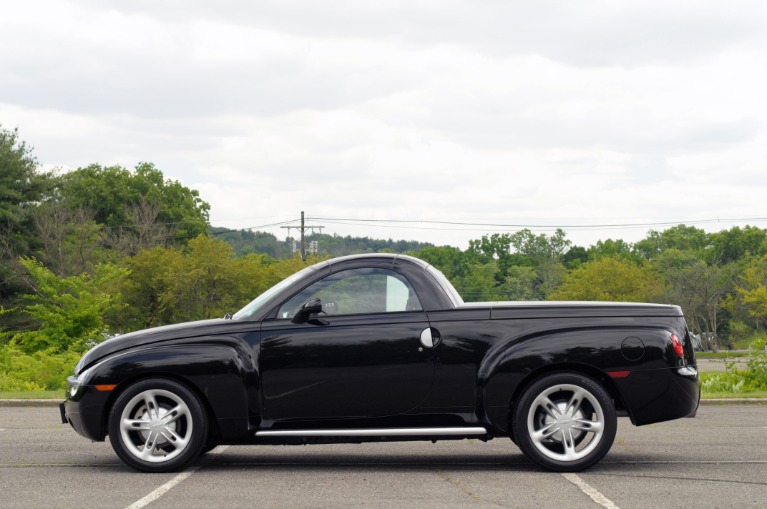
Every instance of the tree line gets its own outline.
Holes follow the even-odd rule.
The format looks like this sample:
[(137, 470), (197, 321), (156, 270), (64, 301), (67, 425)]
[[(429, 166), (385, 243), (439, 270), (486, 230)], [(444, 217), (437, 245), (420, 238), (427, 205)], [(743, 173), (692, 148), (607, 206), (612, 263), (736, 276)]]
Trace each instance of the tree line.
[(78, 357), (91, 346), (114, 334), (176, 322), (219, 317), (234, 311), (272, 285), (306, 265), (327, 257), (362, 252), (404, 252), (424, 259), (442, 271), (467, 301), (522, 300), (601, 300), (673, 303), (681, 305), (691, 329), (709, 339), (705, 344), (715, 348), (744, 344), (762, 330), (767, 313), (767, 230), (748, 225), (710, 234), (694, 226), (678, 225), (662, 231), (651, 231), (636, 244), (610, 238), (587, 247), (573, 245), (562, 229), (546, 235), (529, 231), (489, 234), (471, 241), (466, 249), (415, 242), (319, 235), (309, 238), (320, 242), (320, 254), (303, 262), (286, 244), (266, 232), (230, 231), (209, 226), (209, 206), (197, 192), (167, 178), (151, 163), (143, 162), (132, 169), (94, 164), (63, 173), (42, 170), (30, 147), (19, 138), (18, 131), (0, 128), (0, 390), (60, 389)]
[[(315, 234), (306, 235), (305, 241), (307, 244), (313, 241), (317, 242), (319, 247), (318, 254), (322, 256), (335, 257), (352, 254), (385, 252), (400, 253), (420, 250), (426, 247), (433, 247), (433, 244), (424, 242), (349, 236), (340, 236), (336, 234)], [(233, 246), (236, 255), (240, 256), (255, 252), (268, 255), (275, 258), (285, 258), (294, 256), (293, 244), (296, 239), (290, 237), (286, 240), (281, 240), (271, 233), (244, 229), (234, 230), (218, 227), (210, 227), (210, 233), (217, 238), (225, 241)]]

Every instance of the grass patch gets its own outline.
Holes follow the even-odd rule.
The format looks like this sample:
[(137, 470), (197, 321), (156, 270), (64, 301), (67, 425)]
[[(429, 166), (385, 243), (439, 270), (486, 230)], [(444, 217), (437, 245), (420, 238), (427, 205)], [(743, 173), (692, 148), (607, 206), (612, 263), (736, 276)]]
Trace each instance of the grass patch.
[(744, 392), (740, 393), (726, 392), (705, 392), (705, 391), (701, 393), (701, 399), (723, 399), (744, 398), (748, 399), (753, 398), (760, 398), (764, 399), (767, 398), (767, 391)]
[(65, 395), (63, 390), (56, 390), (54, 391), (0, 391), (0, 399), (57, 399), (64, 400)]
[(735, 358), (748, 357), (750, 352), (748, 351), (728, 351), (710, 352), (696, 352), (695, 355), (696, 359), (720, 359)]

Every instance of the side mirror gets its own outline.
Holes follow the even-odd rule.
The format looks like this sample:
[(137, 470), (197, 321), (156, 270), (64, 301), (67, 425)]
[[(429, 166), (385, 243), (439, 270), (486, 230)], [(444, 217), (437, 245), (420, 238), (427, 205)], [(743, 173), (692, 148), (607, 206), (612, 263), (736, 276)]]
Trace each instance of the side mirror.
[(322, 306), (321, 299), (315, 298), (307, 301), (293, 317), (292, 319), (292, 323), (304, 323), (308, 321), (310, 315), (315, 314), (322, 312)]

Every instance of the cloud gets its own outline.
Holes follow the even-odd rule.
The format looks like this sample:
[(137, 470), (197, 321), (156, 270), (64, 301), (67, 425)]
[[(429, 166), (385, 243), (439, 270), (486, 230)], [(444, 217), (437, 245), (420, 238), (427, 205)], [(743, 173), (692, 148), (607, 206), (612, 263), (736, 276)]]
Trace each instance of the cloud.
[[(261, 2), (131, 2), (113, 3), (52, 1), (14, 4), (0, 22), (0, 123), (18, 127), (43, 164), (69, 169), (93, 163), (133, 166), (140, 161), (153, 161), (165, 174), (201, 191), (216, 226), (247, 227), (298, 214), (303, 209), (315, 217), (425, 219), (548, 225), (738, 216), (762, 217), (767, 108), (762, 91), (767, 88), (766, 9), (761, 2), (619, 2), (595, 1), (488, 2), (405, 0), (382, 2), (284, 0)], [(334, 225), (338, 232), (425, 239), (461, 245), (487, 231), (391, 229)], [(573, 239), (587, 244), (605, 235), (597, 229)], [(641, 229), (624, 231), (635, 238), (645, 232)]]
[(637, 2), (625, 1), (588, 0), (576, 3), (563, 0), (545, 0), (538, 2), (482, 1), (391, 0), (386, 2), (360, 2), (352, 0), (328, 2), (277, 0), (243, 4), (235, 0), (224, 0), (213, 4), (204, 1), (166, 2), (137, 1), (119, 5), (126, 12), (163, 20), (191, 20), (203, 18), (219, 23), (266, 29), (316, 38), (376, 39), (411, 47), (450, 45), (474, 48), (478, 52), (509, 56), (524, 54), (534, 54), (576, 65), (636, 65), (661, 61), (685, 61), (706, 56), (732, 45), (745, 44), (762, 38), (765, 6), (759, 1), (738, 1), (727, 5), (714, 1)]

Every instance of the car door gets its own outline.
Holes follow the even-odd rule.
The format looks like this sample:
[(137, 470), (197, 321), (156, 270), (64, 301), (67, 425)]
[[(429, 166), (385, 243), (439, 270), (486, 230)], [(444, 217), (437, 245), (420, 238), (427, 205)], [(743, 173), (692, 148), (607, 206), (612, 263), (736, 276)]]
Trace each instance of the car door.
[[(402, 414), (417, 407), (430, 392), (434, 377), (434, 350), (421, 344), (421, 333), (429, 328), (428, 319), (411, 285), (404, 276), (392, 270), (377, 268), (360, 268), (334, 273), (309, 286), (279, 307), (276, 319), (263, 322), (260, 358), (264, 417), (274, 420), (300, 419), (373, 418)], [(323, 311), (300, 323), (292, 321), (303, 304), (314, 299), (321, 299)]]

